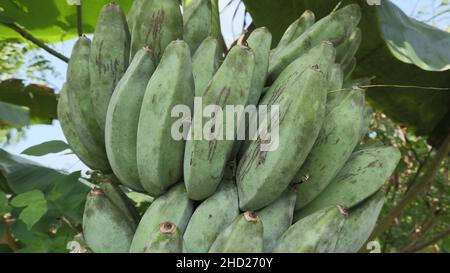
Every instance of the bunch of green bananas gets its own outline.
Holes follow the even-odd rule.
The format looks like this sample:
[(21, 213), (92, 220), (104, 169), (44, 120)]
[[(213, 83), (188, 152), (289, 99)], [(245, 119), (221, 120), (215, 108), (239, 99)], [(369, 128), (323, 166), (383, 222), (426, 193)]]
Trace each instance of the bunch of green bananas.
[[(272, 37), (266, 28), (259, 28), (242, 36), (235, 45), (225, 53), (221, 36), (217, 0), (185, 0), (181, 11), (178, 0), (135, 0), (126, 18), (117, 4), (108, 4), (101, 11), (92, 43), (85, 37), (80, 37), (74, 48), (69, 64), (66, 83), (58, 105), (59, 118), (65, 135), (72, 149), (86, 165), (116, 179), (121, 185), (105, 182), (91, 191), (87, 198), (83, 223), (84, 240), (93, 252), (356, 252), (362, 247), (372, 231), (384, 201), (382, 186), (393, 172), (400, 158), (399, 150), (376, 143), (366, 144), (361, 143), (369, 128), (371, 111), (365, 104), (365, 93), (359, 86), (366, 83), (368, 79), (349, 79), (356, 64), (355, 54), (361, 42), (361, 31), (357, 28), (361, 15), (358, 5), (350, 5), (334, 11), (326, 17), (316, 22), (313, 12), (307, 11), (288, 28), (277, 46), (271, 50)], [(194, 113), (196, 107), (238, 105), (279, 106), (279, 116), (265, 134), (271, 135), (275, 127), (278, 131), (278, 148), (271, 150), (261, 149), (266, 139), (259, 136), (254, 140), (239, 141), (212, 139), (174, 139), (171, 126), (178, 120), (170, 113), (176, 105), (184, 105)], [(124, 188), (149, 194), (154, 200), (141, 218), (124, 192)], [(190, 134), (203, 130), (202, 125), (209, 119), (193, 115), (185, 121)], [(201, 106), (194, 103), (195, 97), (202, 97)], [(238, 118), (236, 124), (245, 124), (245, 118)]]

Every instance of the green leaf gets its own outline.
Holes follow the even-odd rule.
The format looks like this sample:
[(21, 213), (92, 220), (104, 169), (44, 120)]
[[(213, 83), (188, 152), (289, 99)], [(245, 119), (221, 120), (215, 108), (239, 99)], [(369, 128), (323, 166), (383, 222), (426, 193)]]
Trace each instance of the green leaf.
[(41, 156), (52, 153), (56, 153), (64, 151), (68, 149), (70, 149), (69, 145), (63, 141), (58, 140), (54, 140), (52, 141), (48, 141), (28, 148), (23, 151), (22, 154), (34, 156)]
[[(0, 191), (0, 217), (5, 214), (10, 212), (11, 210), (11, 209), (8, 203), (8, 200), (5, 193)], [(1, 221), (0, 221), (1, 224), (3, 222)], [(1, 231), (0, 234), (2, 234)]]
[(2, 175), (6, 180), (10, 189), (16, 194), (19, 194), (36, 189), (43, 191), (49, 188), (49, 186), (53, 185), (67, 178), (68, 175), (59, 172), (53, 169), (42, 166), (37, 163), (17, 155), (11, 154), (0, 148), (0, 171)]
[(27, 226), (30, 231), (33, 225), (39, 221), (47, 212), (47, 202), (44, 195), (41, 191), (37, 190), (31, 190), (33, 191), (26, 192), (18, 195), (11, 200), (11, 205), (15, 207), (20, 208), (25, 207), (20, 214), (19, 217)]
[[(2, 238), (6, 230), (6, 223), (2, 220), (0, 220), (0, 238)], [(0, 252), (1, 254), (1, 250)]]
[(11, 104), (0, 101), (0, 125), (2, 128), (5, 124), (11, 126), (16, 127), (14, 126), (22, 127), (27, 125), (29, 121), (29, 109), (25, 107)]
[(23, 84), (22, 80), (16, 79), (11, 79), (0, 82), (0, 100), (7, 103), (26, 107), (30, 109), (31, 124), (51, 124), (52, 120), (57, 118), (56, 108), (57, 106), (57, 96), (52, 88), (42, 85), (33, 84), (26, 86)]
[[(450, 84), (450, 71), (438, 72), (449, 68), (450, 61), (449, 40), (450, 34), (419, 22), (407, 16), (389, 1), (381, 0), (381, 6), (370, 6), (364, 1), (344, 0), (341, 6), (356, 2), (360, 4), (363, 10), (363, 17), (359, 26), (363, 33), (363, 42), (357, 55), (358, 65), (354, 73), (355, 78), (375, 75), (374, 85), (396, 85), (449, 88)], [(369, 88), (367, 95), (370, 103), (397, 122), (411, 127), (418, 135), (438, 134), (435, 138), (445, 136), (450, 125), (450, 115), (449, 111), (450, 99), (450, 92), (411, 88)], [(316, 0), (312, 1), (284, 0), (243, 0), (254, 21), (256, 26), (267, 26), (272, 33), (275, 45), (289, 24), (300, 16), (304, 10), (309, 9), (313, 11), (318, 19), (328, 15), (340, 1), (336, 0)]]
[[(77, 37), (77, 23), (76, 6), (69, 5), (65, 0), (23, 0), (19, 1), (15, 0), (0, 0), (0, 7), (4, 9), (0, 14), (0, 22), (15, 22), (21, 25), (33, 35), (48, 42), (58, 42), (72, 38)], [(111, 2), (110, 0), (93, 0), (89, 1), (82, 1), (82, 9), (83, 29), (84, 33), (93, 33), (98, 15), (101, 8), (104, 4)], [(0, 26), (0, 39), (4, 40), (11, 39), (22, 40), (21, 36), (12, 30), (4, 26)], [(116, 0), (115, 2), (119, 4), (127, 12), (133, 0)]]

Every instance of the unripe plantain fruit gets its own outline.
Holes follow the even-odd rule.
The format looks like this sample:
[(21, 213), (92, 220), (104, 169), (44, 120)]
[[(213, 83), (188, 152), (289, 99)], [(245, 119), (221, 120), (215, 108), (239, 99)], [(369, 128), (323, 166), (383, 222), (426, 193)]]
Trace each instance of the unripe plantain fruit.
[[(270, 49), (272, 40), (272, 36), (266, 27), (262, 27), (254, 30), (247, 39), (248, 46), (253, 50), (255, 58), (255, 67), (253, 73), (251, 87), (248, 100), (246, 105), (258, 107), (257, 105), (263, 92), (265, 82), (266, 82)], [(248, 132), (251, 128), (250, 124), (256, 125), (257, 120), (256, 117), (257, 115), (255, 111), (254, 113), (244, 117), (245, 124), (241, 123), (241, 130), (245, 129), (245, 134), (247, 137), (243, 139), (248, 139)], [(230, 158), (234, 158), (237, 156), (241, 146), (245, 142), (241, 141), (236, 141)]]
[(159, 230), (151, 240), (151, 241), (147, 242), (143, 252), (146, 253), (179, 253), (183, 252), (183, 239), (182, 235), (180, 231), (174, 223), (169, 222), (165, 222), (160, 224), (158, 228)]
[(201, 97), (206, 90), (207, 87), (217, 70), (219, 66), (219, 47), (218, 43), (216, 39), (211, 37), (207, 37), (200, 45), (197, 50), (193, 56), (192, 61), (192, 69), (195, 85), (195, 97)]
[(71, 149), (80, 159), (80, 160), (90, 168), (94, 170), (98, 170), (106, 173), (111, 171), (109, 164), (107, 160), (102, 153), (98, 154), (92, 150), (87, 148), (83, 143), (80, 128), (75, 126), (74, 121), (74, 115), (75, 113), (71, 111), (67, 94), (66, 85), (64, 85), (59, 97), (57, 108), (58, 118), (65, 137), (66, 138)]
[(360, 29), (356, 28), (348, 37), (345, 42), (336, 49), (337, 54), (336, 55), (336, 62), (337, 62), (344, 65), (350, 62), (352, 58), (354, 58), (361, 44), (362, 40), (362, 33)]
[[(320, 61), (312, 67), (306, 67), (302, 64), (295, 63), (284, 71), (265, 95), (260, 105), (268, 105), (268, 109), (277, 104), (279, 108), (278, 116), (270, 127), (262, 122), (261, 126), (268, 127), (267, 134), (250, 143), (239, 163), (237, 171), (237, 181), (240, 206), (241, 210), (255, 210), (263, 208), (277, 199), (288, 186), (311, 149), (323, 123), (328, 85), (327, 79), (329, 70), (334, 60), (334, 48), (329, 44), (323, 44), (323, 50), (319, 51), (321, 55)], [(262, 142), (262, 137), (269, 138), (271, 142), (267, 139)], [(272, 147), (275, 143), (279, 146)]]
[(100, 129), (95, 117), (92, 113), (93, 109), (93, 105), (90, 93), (90, 85), (89, 62), (91, 47), (91, 42), (87, 37), (83, 36), (78, 39), (73, 48), (70, 60), (68, 65), (67, 72), (66, 90), (71, 111), (74, 112), (73, 117), (73, 122), (76, 128), (80, 131), (81, 139), (85, 146), (100, 155), (104, 156), (105, 153), (103, 133)]
[(300, 219), (326, 207), (337, 204), (341, 204), (350, 209), (364, 200), (379, 190), (391, 175), (394, 171), (400, 159), (400, 154), (397, 148), (391, 147), (369, 147), (366, 149), (359, 150), (353, 153), (349, 159), (331, 182), (320, 195), (294, 215), (294, 219)]
[(216, 239), (209, 250), (209, 253), (261, 253), (263, 249), (263, 226), (259, 216), (253, 212), (245, 212), (237, 217), (226, 229), (224, 229)]
[(335, 252), (342, 253), (355, 253), (360, 249), (369, 238), (374, 228), (379, 215), (384, 204), (385, 198), (384, 192), (380, 190), (361, 204), (355, 207), (349, 211), (349, 215), (346, 220), (340, 233), (336, 246)]
[(331, 206), (318, 211), (315, 213), (297, 222), (288, 229), (281, 237), (274, 250), (275, 253), (330, 253), (334, 252), (339, 235), (346, 218), (345, 209), (340, 206)]
[[(317, 64), (324, 67), (330, 67), (331, 65), (330, 58), (333, 58), (335, 51), (331, 43), (327, 42), (323, 42), (311, 49), (308, 53), (301, 56), (286, 68), (287, 69), (283, 73), (278, 80), (279, 83), (284, 81), (289, 78), (294, 74), (304, 70)], [(259, 105), (268, 105), (271, 99), (275, 94), (281, 90), (279, 88), (266, 87), (264, 92), (263, 90), (264, 96), (259, 100)], [(237, 159), (241, 160), (251, 143), (253, 139), (250, 138), (245, 140), (239, 148)], [(249, 122), (262, 122), (263, 117), (257, 117), (257, 120), (254, 116), (249, 119)], [(327, 70), (328, 68), (324, 69)]]
[(133, 203), (128, 197), (122, 189), (118, 185), (113, 183), (110, 179), (103, 179), (99, 186), (102, 190), (106, 196), (115, 206), (121, 210), (125, 217), (127, 217), (129, 221), (135, 223), (136, 227), (139, 222), (140, 218), (139, 213)]
[(130, 252), (135, 253), (143, 252), (146, 243), (153, 240), (154, 236), (158, 233), (160, 223), (168, 221), (176, 225), (182, 234), (183, 233), (193, 212), (193, 203), (187, 196), (184, 184), (181, 182), (174, 186), (165, 194), (154, 200), (143, 216), (135, 232), (132, 243), (130, 247)]
[[(183, 30), (184, 28), (183, 38), (189, 45), (191, 49), (191, 53), (194, 54), (204, 39), (208, 37), (208, 36), (213, 37), (218, 41), (222, 39), (220, 27), (220, 19), (218, 7), (218, 0), (183, 0)], [(220, 57), (222, 54), (222, 47), (219, 51)]]
[(117, 85), (110, 101), (107, 113), (105, 130), (106, 150), (109, 161), (114, 172), (122, 184), (136, 190), (143, 190), (139, 180), (137, 161), (137, 131), (142, 102), (148, 82), (156, 67), (153, 53), (150, 48), (145, 48), (138, 51), (124, 75)]
[(157, 197), (166, 191), (168, 187), (179, 181), (182, 176), (183, 160), (185, 145), (184, 139), (176, 139), (172, 134), (172, 128), (177, 120), (171, 112), (175, 106), (181, 105), (192, 109), (194, 94), (194, 84), (191, 67), (191, 58), (188, 45), (184, 41), (178, 40), (172, 42), (166, 49), (160, 63), (147, 85), (140, 112), (137, 135), (137, 163), (139, 176), (142, 187), (153, 197)]
[(136, 227), (136, 225), (127, 218), (120, 209), (113, 204), (106, 196), (102, 190), (98, 188), (94, 188), (88, 195), (86, 202), (83, 218), (83, 231), (84, 237), (90, 249), (97, 253), (113, 253), (117, 252), (122, 253), (128, 252)]
[(306, 10), (302, 15), (287, 28), (279, 42), (277, 46), (272, 50), (270, 54), (273, 55), (282, 50), (286, 47), (293, 41), (299, 37), (305, 32), (312, 26), (314, 25), (315, 21), (315, 16), (312, 11)]
[(102, 9), (95, 29), (90, 56), (90, 65), (89, 70), (91, 83), (90, 89), (93, 106), (93, 112), (100, 127), (103, 133), (105, 126), (107, 110), (111, 96), (117, 84), (122, 77), (129, 64), (130, 36), (125, 16), (118, 5), (113, 3), (108, 3)]
[(279, 239), (283, 234), (292, 224), (295, 205), (296, 199), (296, 191), (295, 187), (287, 189), (275, 202), (274, 202), (260, 211), (259, 213), (264, 229), (264, 234), (263, 238), (264, 244), (263, 251), (266, 253), (272, 252), (272, 251), (276, 244)]
[(328, 16), (323, 18), (312, 26), (308, 30), (282, 50), (271, 56), (269, 68), (269, 82), (273, 82), (289, 64), (299, 57), (299, 54), (306, 54), (311, 48), (324, 41), (331, 41), (335, 47), (336, 47), (343, 43), (348, 35), (356, 26), (359, 22), (361, 17), (361, 12), (360, 7), (356, 4), (352, 4), (333, 12)]
[(253, 50), (255, 58), (255, 67), (252, 79), (251, 91), (250, 92), (248, 102), (247, 104), (252, 105), (256, 105), (258, 102), (263, 91), (264, 85), (266, 81), (269, 63), (270, 48), (272, 40), (272, 36), (266, 27), (262, 27), (254, 30), (250, 35), (247, 40), (248, 46)]
[(187, 251), (195, 253), (206, 253), (222, 230), (226, 227), (231, 224), (234, 219), (239, 215), (238, 199), (237, 190), (234, 181), (224, 180), (219, 187), (216, 193), (204, 201), (197, 207), (189, 221), (188, 225), (184, 234), (184, 241)]
[[(190, 131), (191, 139), (186, 142), (186, 147), (184, 159), (184, 177), (189, 197), (194, 200), (202, 200), (212, 195), (221, 181), (224, 173), (225, 166), (231, 154), (234, 142), (236, 141), (227, 139), (225, 133), (230, 133), (225, 131), (226, 118), (230, 110), (225, 106), (230, 105), (246, 105), (248, 99), (255, 62), (253, 51), (245, 45), (239, 44), (231, 49), (221, 66), (214, 76), (203, 95), (202, 100), (202, 109), (215, 105), (220, 107), (222, 115), (216, 115), (217, 109), (213, 109), (212, 113), (209, 118), (204, 117), (201, 112), (197, 114), (195, 108)], [(236, 128), (242, 120), (241, 116), (238, 121), (234, 116), (234, 127), (233, 136), (236, 136)], [(203, 135), (204, 130), (209, 132), (208, 136)], [(209, 130), (203, 128), (209, 126)], [(219, 117), (223, 117), (222, 121)], [(219, 139), (221, 135), (223, 138)]]
[(136, 17), (133, 27), (131, 30), (131, 49), (130, 58), (132, 59), (137, 52), (143, 47), (148, 46), (154, 50), (156, 61), (159, 61), (166, 47), (174, 40), (183, 38), (183, 20), (178, 0), (146, 0), (141, 6), (140, 11)]
[(133, 1), (126, 17), (127, 21), (127, 24), (129, 28), (129, 32), (131, 33), (133, 29), (138, 17), (142, 11), (142, 7), (147, 0), (133, 0)]
[[(293, 183), (298, 184), (296, 210), (301, 209), (318, 196), (323, 191), (344, 165), (359, 142), (360, 138), (361, 122), (363, 118), (363, 113), (365, 105), (363, 92), (358, 91), (347, 90), (328, 94), (327, 107), (324, 122), (318, 137), (312, 149), (298, 172), (293, 179)], [(340, 80), (342, 86), (342, 77)]]

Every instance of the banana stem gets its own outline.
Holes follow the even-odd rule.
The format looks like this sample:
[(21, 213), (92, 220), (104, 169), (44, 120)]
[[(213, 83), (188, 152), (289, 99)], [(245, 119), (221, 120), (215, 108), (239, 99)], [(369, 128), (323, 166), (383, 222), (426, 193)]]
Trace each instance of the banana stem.
[(450, 151), (450, 132), (446, 137), (444, 141), (431, 159), (430, 163), (422, 176), (418, 178), (417, 182), (413, 184), (409, 191), (405, 195), (405, 196), (396, 207), (393, 208), (388, 214), (377, 226), (373, 232), (370, 241), (377, 237), (391, 226), (395, 219), (399, 217), (403, 212), (413, 201), (425, 191), (429, 188), (432, 183), (436, 173), (438, 171), (442, 161), (444, 160)]
[(411, 247), (404, 250), (404, 252), (408, 253), (412, 253), (418, 251), (436, 243), (440, 240), (450, 235), (450, 228), (447, 229), (439, 233), (435, 236), (423, 242), (416, 244)]
[(24, 38), (28, 40), (52, 55), (67, 63), (68, 63), (69, 59), (69, 58), (49, 47), (42, 41), (38, 39), (32, 35), (27, 31), (26, 30), (15, 23), (4, 22), (0, 22), (0, 24), (1, 24), (15, 31), (21, 35)]
[(80, 0), (80, 5), (78, 5), (76, 6), (77, 12), (77, 24), (78, 36), (82, 37), (81, 36), (83, 35), (82, 18), (82, 1)]

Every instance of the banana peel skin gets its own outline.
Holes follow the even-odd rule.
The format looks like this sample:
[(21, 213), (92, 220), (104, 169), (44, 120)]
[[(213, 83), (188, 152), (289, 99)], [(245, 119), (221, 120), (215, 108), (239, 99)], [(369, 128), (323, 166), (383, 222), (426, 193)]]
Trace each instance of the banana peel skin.
[[(172, 135), (172, 127), (179, 117), (172, 117), (171, 112), (177, 104), (193, 108), (194, 90), (194, 82), (191, 67), (192, 67), (189, 47), (184, 41), (176, 40), (169, 44), (159, 64), (147, 85), (143, 99), (139, 119), (137, 133), (137, 164), (139, 179), (142, 186), (151, 196), (156, 197), (161, 195), (172, 185), (178, 182), (182, 178), (185, 143), (184, 139), (175, 139)], [(167, 80), (167, 75), (171, 75), (171, 81)]]
[(276, 253), (331, 253), (335, 252), (336, 245), (340, 231), (341, 231), (346, 219), (346, 215), (343, 207), (337, 206), (331, 206), (318, 211), (293, 224), (282, 236), (278, 242), (273, 252)]
[(385, 201), (385, 196), (384, 192), (380, 190), (361, 204), (355, 207), (349, 211), (349, 215), (346, 220), (341, 231), (336, 245), (335, 252), (342, 253), (355, 253), (363, 247), (365, 242), (368, 240), (374, 228)]
[(89, 69), (91, 85), (90, 86), (91, 97), (93, 105), (93, 113), (99, 125), (102, 132), (104, 132), (105, 127), (107, 110), (111, 96), (117, 84), (125, 72), (129, 64), (130, 39), (130, 35), (125, 16), (119, 6), (114, 3), (109, 3), (102, 8), (94, 33), (90, 55), (90, 64)]
[(108, 199), (103, 191), (98, 188), (94, 188), (88, 195), (86, 202), (83, 218), (83, 232), (86, 242), (91, 250), (96, 253), (124, 253), (128, 252), (136, 228), (136, 224), (123, 214), (123, 211), (121, 210)]
[(279, 239), (284, 233), (292, 224), (295, 205), (297, 193), (296, 192), (297, 188), (293, 187), (285, 191), (275, 202), (274, 202), (260, 211), (258, 213), (260, 217), (263, 224), (264, 231), (263, 242), (263, 251), (266, 253), (270, 253), (273, 249)]
[(189, 220), (194, 210), (192, 201), (188, 198), (184, 184), (180, 182), (163, 195), (155, 199), (142, 217), (134, 235), (130, 248), (130, 253), (139, 253), (143, 252), (147, 242), (152, 241), (154, 237), (159, 231), (159, 226), (161, 223), (169, 221), (177, 226), (181, 233), (184, 233)]
[(160, 224), (157, 231), (155, 236), (150, 241), (146, 243), (146, 245), (143, 250), (144, 253), (183, 253), (183, 239), (182, 234), (175, 224), (169, 222), (165, 222)]
[(139, 177), (137, 163), (137, 131), (142, 102), (148, 82), (156, 67), (153, 52), (150, 48), (142, 48), (135, 56), (122, 78), (117, 85), (111, 98), (106, 116), (105, 139), (107, 156), (114, 173), (124, 185), (133, 189), (141, 191), (143, 190)]
[[(236, 45), (230, 51), (221, 66), (212, 79), (208, 87), (202, 97), (202, 105), (203, 109), (211, 105), (219, 105), (223, 111), (223, 118), (222, 122), (214, 120), (216, 118), (207, 118), (200, 115), (194, 115), (190, 129), (191, 139), (186, 141), (186, 146), (184, 158), (184, 177), (189, 197), (194, 200), (202, 200), (212, 195), (216, 190), (222, 179), (226, 164), (231, 155), (235, 141), (231, 140), (225, 139), (225, 128), (227, 112), (226, 105), (246, 105), (250, 90), (252, 77), (255, 64), (254, 55), (252, 50), (244, 45)], [(215, 124), (210, 131), (212, 137), (208, 140), (203, 134), (203, 128), (209, 123)], [(213, 135), (222, 132), (224, 136), (223, 139), (219, 139)], [(201, 140), (196, 140), (197, 131), (201, 134)], [(239, 124), (240, 121), (235, 119), (235, 124)]]
[[(288, 186), (312, 147), (322, 125), (325, 112), (327, 89), (327, 77), (334, 59), (334, 48), (329, 44), (324, 44), (320, 63), (310, 67), (294, 64), (281, 75), (266, 94), (261, 103), (270, 106), (279, 104), (279, 122), (274, 123), (279, 129), (279, 146), (273, 151), (261, 151), (262, 143), (260, 135), (256, 141), (252, 141), (239, 162), (237, 170), (237, 181), (240, 206), (241, 210), (248, 211), (261, 209), (277, 199)], [(300, 114), (302, 118), (299, 120)]]
[(69, 99), (67, 95), (67, 91), (66, 84), (64, 84), (59, 96), (57, 108), (58, 119), (65, 137), (71, 149), (80, 159), (80, 160), (90, 168), (94, 170), (98, 170), (107, 173), (111, 172), (111, 168), (107, 160), (102, 153), (99, 154), (88, 148), (84, 144), (82, 140), (83, 136), (79, 134), (81, 133), (80, 128), (75, 125), (73, 121), (75, 118), (72, 116), (77, 113), (72, 112), (69, 103)]
[(273, 82), (289, 64), (299, 57), (299, 54), (306, 54), (311, 48), (324, 41), (329, 41), (336, 47), (342, 44), (348, 36), (355, 28), (361, 18), (361, 8), (356, 4), (351, 4), (334, 12), (320, 20), (299, 37), (290, 43), (286, 47), (275, 54), (272, 54), (270, 60), (268, 81)]
[(216, 239), (209, 250), (209, 253), (261, 253), (263, 249), (263, 226), (259, 217), (255, 212), (245, 212), (237, 217), (226, 229), (224, 229)]
[(372, 147), (368, 147), (357, 151), (352, 154), (347, 162), (332, 181), (319, 196), (312, 201), (306, 206), (294, 214), (294, 219), (298, 220), (325, 207), (336, 204), (340, 204), (350, 209), (364, 200), (379, 190), (393, 173), (400, 159), (400, 153), (398, 149), (394, 147), (378, 146)]
[(236, 186), (234, 181), (224, 180), (219, 187), (216, 193), (201, 203), (195, 210), (189, 222), (184, 235), (185, 248), (192, 253), (206, 253), (209, 249), (221, 231), (227, 226), (239, 215), (238, 198)]

